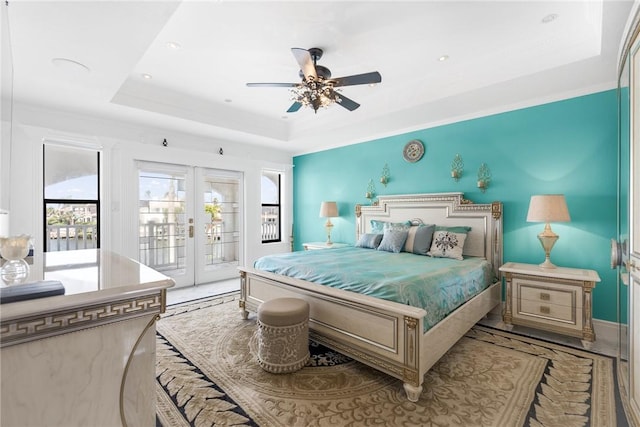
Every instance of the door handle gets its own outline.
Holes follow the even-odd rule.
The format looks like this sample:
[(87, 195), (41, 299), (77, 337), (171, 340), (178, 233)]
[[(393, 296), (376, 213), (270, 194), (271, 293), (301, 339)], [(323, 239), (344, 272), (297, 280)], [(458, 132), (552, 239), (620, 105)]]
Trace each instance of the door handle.
[(189, 226), (188, 230), (189, 238), (193, 238), (194, 236), (194, 224), (193, 226), (194, 221), (193, 218), (189, 218), (188, 223), (189, 221)]
[(611, 268), (614, 269), (620, 266), (621, 267), (625, 265), (625, 261), (624, 260), (628, 258), (627, 251), (627, 240), (621, 243), (615, 240), (616, 239), (611, 239)]

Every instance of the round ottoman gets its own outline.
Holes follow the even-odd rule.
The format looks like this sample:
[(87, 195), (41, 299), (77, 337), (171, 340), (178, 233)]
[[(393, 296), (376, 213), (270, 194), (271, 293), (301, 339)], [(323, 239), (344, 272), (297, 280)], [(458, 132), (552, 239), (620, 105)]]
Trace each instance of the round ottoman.
[(273, 373), (289, 373), (301, 369), (309, 359), (308, 329), (309, 305), (306, 301), (296, 298), (279, 298), (264, 302), (258, 308), (257, 319), (258, 329), (258, 363), (265, 371)]

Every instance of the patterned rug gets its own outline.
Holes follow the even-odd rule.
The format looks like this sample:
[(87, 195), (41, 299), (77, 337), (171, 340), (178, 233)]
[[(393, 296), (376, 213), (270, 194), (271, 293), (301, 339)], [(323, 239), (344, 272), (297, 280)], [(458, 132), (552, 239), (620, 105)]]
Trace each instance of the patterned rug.
[(428, 426), (432, 427), (465, 426), (509, 427), (576, 426), (608, 427), (626, 425), (626, 420), (616, 419), (616, 394), (613, 360), (607, 357), (476, 325), (426, 374), (424, 390), (418, 402), (412, 403), (407, 400), (400, 381), (323, 347), (312, 349), (314, 356), (306, 367), (293, 374), (279, 375), (267, 373), (256, 362), (255, 316), (243, 321), (240, 317), (236, 294), (169, 307), (158, 323), (157, 344), (157, 426), (175, 426)]

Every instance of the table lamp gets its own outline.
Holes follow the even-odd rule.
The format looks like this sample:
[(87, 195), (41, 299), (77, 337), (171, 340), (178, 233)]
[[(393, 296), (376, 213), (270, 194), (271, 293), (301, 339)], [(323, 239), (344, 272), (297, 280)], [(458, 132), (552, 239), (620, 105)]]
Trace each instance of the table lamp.
[(338, 210), (337, 205), (335, 201), (326, 201), (321, 203), (321, 206), (319, 216), (322, 217), (327, 218), (327, 222), (325, 223), (325, 227), (327, 235), (327, 240), (326, 245), (332, 245), (333, 243), (330, 238), (331, 232), (333, 225), (330, 220), (331, 217), (338, 217)]
[(545, 227), (542, 233), (538, 234), (538, 238), (545, 252), (545, 261), (539, 266), (542, 268), (557, 268), (550, 260), (550, 253), (559, 236), (552, 231), (550, 224), (552, 222), (570, 222), (570, 217), (564, 195), (558, 194), (550, 194), (546, 195), (535, 195), (531, 196), (527, 218), (527, 222), (542, 222), (546, 223)]

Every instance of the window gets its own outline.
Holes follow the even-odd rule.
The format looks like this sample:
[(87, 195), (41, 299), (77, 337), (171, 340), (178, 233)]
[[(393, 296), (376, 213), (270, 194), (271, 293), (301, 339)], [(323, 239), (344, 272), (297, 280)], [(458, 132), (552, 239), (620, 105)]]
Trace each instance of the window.
[(263, 171), (261, 181), (261, 197), (262, 207), (261, 230), (263, 243), (277, 242), (281, 242), (281, 174), (274, 171)]
[(100, 211), (99, 194), (99, 152), (93, 150), (64, 146), (45, 144), (43, 149), (44, 153), (44, 210), (43, 217), (44, 233), (43, 244), (45, 252), (95, 248), (99, 248), (99, 215)]

